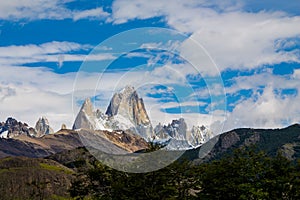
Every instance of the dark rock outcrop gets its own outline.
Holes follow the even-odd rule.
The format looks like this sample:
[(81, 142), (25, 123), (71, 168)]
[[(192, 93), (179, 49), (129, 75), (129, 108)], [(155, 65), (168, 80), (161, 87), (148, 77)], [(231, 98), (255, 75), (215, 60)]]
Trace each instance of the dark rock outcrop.
[(0, 125), (0, 138), (12, 138), (16, 137), (20, 135), (26, 135), (31, 136), (35, 134), (36, 134), (35, 130), (29, 127), (28, 124), (20, 122), (15, 119), (11, 117), (10, 117), (5, 121), (7, 122), (1, 122)]

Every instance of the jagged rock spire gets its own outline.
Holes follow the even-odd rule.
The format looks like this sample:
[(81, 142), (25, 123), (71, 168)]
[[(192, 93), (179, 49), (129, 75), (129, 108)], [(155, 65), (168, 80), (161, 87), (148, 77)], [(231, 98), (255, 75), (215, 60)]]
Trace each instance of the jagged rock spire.
[(95, 125), (93, 123), (91, 119), (94, 118), (93, 106), (91, 101), (90, 98), (86, 98), (77, 116), (73, 125), (73, 130), (82, 128), (89, 129), (95, 129)]
[(134, 87), (130, 86), (126, 86), (120, 93), (115, 93), (107, 109), (106, 113), (109, 117), (117, 115), (122, 115), (122, 116), (127, 118), (131, 121), (136, 125), (148, 125), (150, 124), (150, 120), (147, 114), (144, 104), (143, 99), (139, 97)]
[(54, 133), (53, 129), (50, 126), (48, 119), (45, 117), (41, 117), (36, 123), (35, 127), (36, 133), (37, 131), (36, 137), (41, 137), (41, 136)]

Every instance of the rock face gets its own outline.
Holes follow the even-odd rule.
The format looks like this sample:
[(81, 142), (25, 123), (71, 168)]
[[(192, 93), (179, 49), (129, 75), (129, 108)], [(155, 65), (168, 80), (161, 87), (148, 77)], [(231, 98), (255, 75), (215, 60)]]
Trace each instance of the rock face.
[(107, 109), (105, 114), (98, 109), (95, 112), (90, 99), (86, 99), (79, 112), (76, 118), (73, 126), (73, 130), (78, 129), (101, 130), (129, 130), (142, 137), (146, 139), (150, 139), (152, 134), (152, 126), (150, 120), (148, 116), (142, 99), (138, 97), (138, 95), (134, 88), (130, 86), (127, 86), (119, 93), (114, 94)]
[(163, 125), (159, 124), (155, 127), (154, 131), (157, 139), (160, 140), (168, 140), (167, 146), (166, 147), (167, 149), (178, 150), (186, 149), (191, 147), (187, 140), (187, 126), (183, 118), (178, 119), (180, 120), (173, 120), (170, 124), (162, 126)]
[(36, 132), (36, 137), (41, 137), (45, 135), (52, 134), (54, 133), (53, 129), (51, 128), (47, 119), (48, 118), (42, 117), (36, 122), (35, 128)]
[(143, 99), (139, 97), (134, 87), (128, 86), (119, 92), (114, 94), (104, 115), (99, 109), (95, 110), (94, 109), (90, 99), (86, 99), (81, 108), (77, 116), (72, 129), (103, 130), (111, 131), (127, 130), (149, 141), (153, 139), (163, 143), (168, 142), (169, 149), (184, 149), (197, 147), (208, 141), (213, 135), (206, 127), (202, 126), (200, 127), (196, 126), (191, 129), (193, 130), (188, 130), (185, 120), (182, 118), (174, 120), (168, 125), (158, 125), (153, 129), (152, 125), (144, 105)]
[(12, 138), (16, 137), (20, 135), (26, 135), (31, 136), (36, 134), (35, 130), (32, 128), (31, 128), (25, 123), (20, 122), (15, 119), (11, 117), (10, 117), (5, 121), (7, 122), (1, 122), (0, 125), (0, 138)]
[(145, 138), (150, 139), (152, 134), (152, 126), (144, 105), (143, 99), (139, 97), (135, 89), (131, 86), (127, 86), (119, 93), (115, 93), (106, 111), (106, 115), (110, 118), (117, 120), (120, 124), (119, 128), (127, 127), (127, 129), (131, 129), (139, 135)]
[(163, 139), (170, 138), (181, 140), (186, 140), (187, 126), (183, 118), (178, 119), (180, 120), (172, 120), (172, 122), (170, 124), (162, 126), (160, 123), (156, 126), (154, 130), (156, 134), (158, 137)]
[(214, 136), (212, 132), (207, 128), (204, 126), (193, 126), (190, 133), (187, 138), (190, 143), (193, 147), (197, 147), (197, 146), (201, 145), (209, 140)]
[(95, 125), (95, 118), (93, 110), (93, 106), (89, 98), (87, 98), (84, 102), (77, 116), (73, 125), (73, 130), (82, 128), (86, 129), (90, 129), (93, 130), (96, 128)]
[(171, 124), (166, 125), (162, 126), (164, 125), (159, 124), (154, 128), (154, 132), (156, 136), (159, 140), (165, 139), (169, 139), (171, 141), (168, 145), (172, 149), (178, 149), (195, 148), (201, 145), (206, 142), (213, 137), (213, 133), (207, 128), (204, 126), (195, 126), (190, 130), (187, 129), (187, 125), (184, 119), (182, 118), (181, 118), (177, 120), (172, 120)]
[(110, 103), (106, 112), (106, 114), (110, 117), (118, 115), (122, 115), (122, 116), (126, 117), (135, 124), (138, 125), (149, 125), (150, 121), (145, 108), (143, 101), (143, 99), (138, 97), (138, 95), (134, 88), (130, 86), (125, 87), (121, 92), (122, 93), (116, 93), (113, 97)]
[(31, 137), (41, 137), (45, 135), (54, 133), (52, 128), (50, 126), (48, 120), (44, 117), (40, 118), (36, 123), (36, 124), (35, 128), (29, 127), (28, 124), (20, 122), (15, 119), (11, 117), (10, 117), (5, 121), (7, 122), (1, 122), (0, 125), (0, 138), (14, 138), (19, 137), (23, 135)]

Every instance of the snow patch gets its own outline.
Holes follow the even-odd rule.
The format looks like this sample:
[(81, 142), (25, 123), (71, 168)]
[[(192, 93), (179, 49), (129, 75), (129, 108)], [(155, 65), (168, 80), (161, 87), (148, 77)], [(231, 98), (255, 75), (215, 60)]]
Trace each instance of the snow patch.
[(8, 131), (5, 131), (0, 134), (0, 138), (8, 138)]

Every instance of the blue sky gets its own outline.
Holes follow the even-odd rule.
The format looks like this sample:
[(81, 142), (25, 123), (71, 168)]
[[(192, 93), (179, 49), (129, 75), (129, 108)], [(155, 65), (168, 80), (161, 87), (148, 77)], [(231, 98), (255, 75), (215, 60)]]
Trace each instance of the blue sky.
[(96, 106), (104, 112), (112, 95), (128, 84), (135, 86), (143, 99), (153, 124), (160, 122), (167, 123), (176, 118), (184, 117), (189, 125), (207, 125), (216, 132), (220, 132), (239, 127), (256, 127), (265, 128), (286, 126), (300, 121), (299, 91), (300, 85), (300, 0), (292, 0), (287, 3), (283, 1), (235, 0), (216, 1), (200, 0), (179, 1), (107, 0), (13, 0), (0, 2), (0, 118), (3, 122), (9, 115), (33, 125), (40, 116), (47, 116), (54, 129), (58, 129), (63, 122), (70, 128), (83, 99), (87, 97), (92, 97)]

